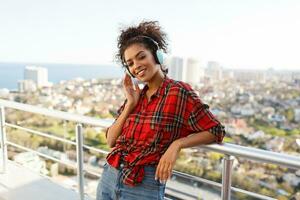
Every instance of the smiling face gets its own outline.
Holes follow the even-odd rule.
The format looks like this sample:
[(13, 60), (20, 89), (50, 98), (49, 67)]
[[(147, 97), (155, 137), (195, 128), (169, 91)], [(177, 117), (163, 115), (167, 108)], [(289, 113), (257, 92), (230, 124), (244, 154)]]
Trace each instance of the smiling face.
[(157, 65), (153, 56), (150, 50), (146, 48), (141, 44), (135, 43), (126, 48), (124, 52), (124, 58), (127, 65), (130, 71), (135, 77), (136, 78), (144, 82), (148, 82), (150, 81), (161, 71), (159, 65)]

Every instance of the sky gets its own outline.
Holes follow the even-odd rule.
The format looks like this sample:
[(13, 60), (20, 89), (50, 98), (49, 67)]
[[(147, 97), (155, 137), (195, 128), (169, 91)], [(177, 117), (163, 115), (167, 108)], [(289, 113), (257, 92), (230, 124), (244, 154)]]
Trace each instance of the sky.
[(117, 45), (116, 41), (120, 28), (139, 23), (143, 20), (157, 20), (168, 36), (169, 52), (166, 56), (179, 56), (185, 58), (191, 57), (196, 58), (204, 65), (209, 61), (218, 61), (223, 67), (234, 68), (243, 68), (266, 69), (272, 67), (276, 69), (300, 69), (300, 0), (294, 0), (188, 0), (184, 1), (180, 0), (156, 0), (146, 1), (128, 0), (124, 1), (118, 0), (22, 0), (0, 0), (0, 62), (28, 62), (51, 63), (96, 64), (113, 64), (114, 56), (117, 51)]

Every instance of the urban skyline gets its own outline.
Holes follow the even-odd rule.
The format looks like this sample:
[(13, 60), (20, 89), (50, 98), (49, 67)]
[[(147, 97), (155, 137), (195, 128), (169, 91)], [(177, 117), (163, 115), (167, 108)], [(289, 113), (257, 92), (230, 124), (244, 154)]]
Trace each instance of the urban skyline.
[[(194, 57), (204, 62), (212, 60), (219, 61), (225, 68), (241, 68), (266, 69), (272, 67), (276, 69), (300, 69), (300, 59), (298, 55), (300, 43), (299, 37), (300, 33), (299, 23), (300, 13), (300, 2), (295, 0), (281, 1), (240, 1), (232, 0), (224, 2), (192, 1), (188, 4), (183, 2), (166, 1), (153, 3), (147, 2), (140, 3), (134, 0), (123, 2), (88, 1), (89, 3), (78, 1), (61, 1), (41, 2), (34, 0), (24, 2), (0, 0), (1, 4), (0, 13), (0, 21), (2, 28), (0, 42), (0, 62), (68, 63), (81, 64), (111, 64), (117, 48), (116, 41), (120, 26), (138, 23), (142, 20), (158, 20), (169, 37), (170, 52), (168, 56)], [(166, 10), (172, 10), (177, 12), (166, 12)]]

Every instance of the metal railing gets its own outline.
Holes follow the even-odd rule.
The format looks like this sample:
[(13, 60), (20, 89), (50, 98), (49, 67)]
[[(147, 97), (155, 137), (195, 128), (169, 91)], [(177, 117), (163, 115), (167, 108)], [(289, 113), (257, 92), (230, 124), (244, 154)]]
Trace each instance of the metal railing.
[[(88, 172), (99, 177), (100, 175), (84, 168), (83, 155), (83, 148), (106, 154), (109, 152), (89, 146), (83, 144), (83, 129), (82, 124), (85, 124), (105, 128), (110, 126), (111, 122), (106, 121), (90, 117), (63, 112), (15, 102), (0, 99), (0, 123), (1, 145), (1, 152), (3, 160), (2, 163), (2, 173), (5, 173), (7, 165), (6, 166), (7, 156), (7, 144), (23, 150), (33, 152), (40, 156), (77, 169), (78, 185), (78, 191), (80, 200), (84, 200), (84, 173)], [(274, 198), (237, 188), (231, 186), (232, 168), (234, 157), (240, 157), (256, 161), (275, 164), (289, 168), (300, 169), (300, 158), (295, 156), (258, 149), (225, 143), (221, 145), (217, 144), (203, 145), (198, 146), (204, 150), (218, 152), (225, 155), (222, 161), (223, 168), (222, 173), (222, 184), (173, 170), (173, 174), (179, 176), (187, 177), (192, 180), (198, 181), (221, 188), (221, 200), (227, 200), (231, 199), (231, 191), (240, 192), (257, 198), (270, 200)], [(51, 135), (12, 124), (5, 122), (5, 107), (42, 115), (59, 119), (64, 120), (72, 121), (77, 123), (75, 128), (76, 134), (76, 142), (75, 142)], [(77, 165), (72, 164), (28, 148), (6, 140), (6, 127), (16, 128), (24, 130), (34, 134), (53, 139), (69, 144), (76, 145), (77, 159)]]

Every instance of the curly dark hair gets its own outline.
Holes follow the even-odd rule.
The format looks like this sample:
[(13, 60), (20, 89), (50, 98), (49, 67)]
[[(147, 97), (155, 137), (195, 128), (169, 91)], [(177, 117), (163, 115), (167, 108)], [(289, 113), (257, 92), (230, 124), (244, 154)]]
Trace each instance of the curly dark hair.
[[(143, 21), (136, 26), (131, 26), (121, 29), (120, 32), (121, 32), (117, 40), (118, 44), (117, 42), (118, 51), (116, 55), (116, 58), (123, 66), (124, 62), (124, 52), (126, 48), (135, 43), (139, 43), (143, 45), (144, 45), (144, 47), (150, 50), (156, 61), (158, 63), (157, 57), (156, 57), (155, 53), (157, 49), (157, 45), (163, 52), (167, 53), (168, 49), (167, 48), (167, 36), (165, 32), (161, 30), (161, 28), (159, 25), (158, 21)], [(156, 46), (151, 40), (147, 39), (144, 37), (138, 37), (140, 36), (144, 36), (152, 38), (153, 40), (157, 42)], [(166, 69), (162, 71), (166, 72)]]

